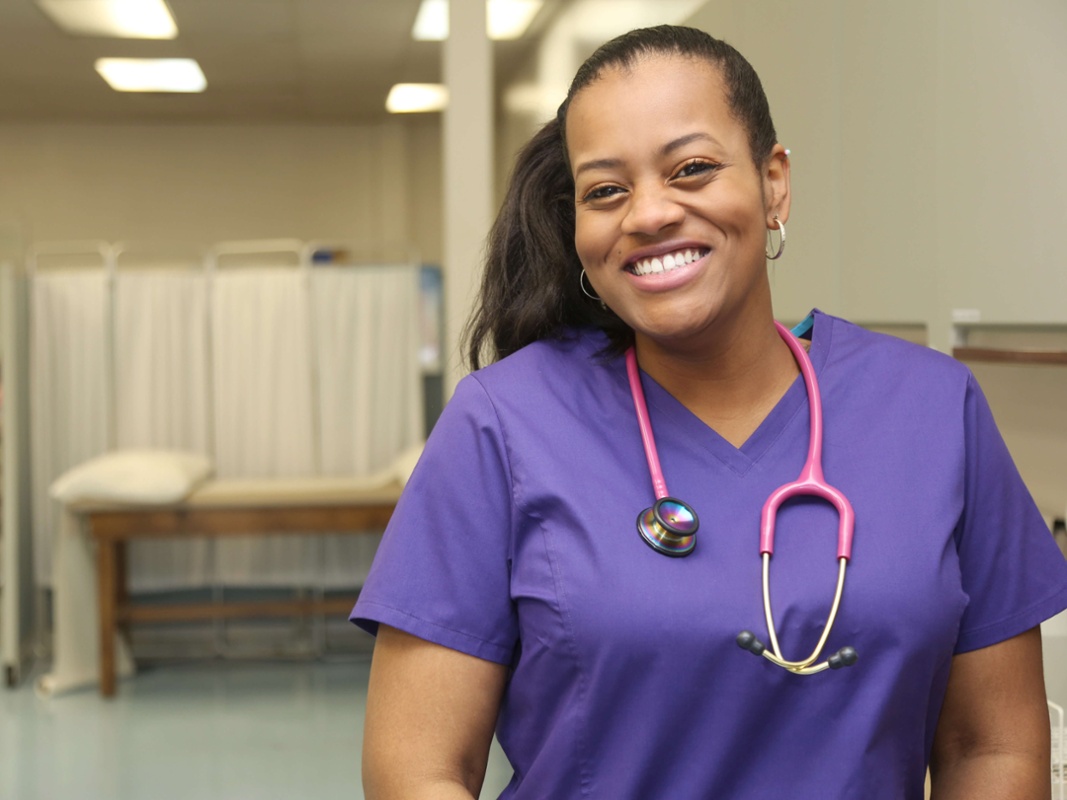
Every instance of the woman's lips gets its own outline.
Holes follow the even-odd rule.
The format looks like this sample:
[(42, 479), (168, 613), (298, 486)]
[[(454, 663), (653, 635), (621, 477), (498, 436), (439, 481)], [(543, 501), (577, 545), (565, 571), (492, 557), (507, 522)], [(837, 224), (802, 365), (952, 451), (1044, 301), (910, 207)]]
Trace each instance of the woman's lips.
[(669, 272), (677, 268), (685, 266), (703, 258), (710, 251), (705, 248), (680, 248), (680, 249), (659, 255), (638, 259), (627, 265), (626, 269), (634, 275), (639, 276)]
[(632, 261), (623, 269), (634, 288), (644, 292), (660, 292), (672, 290), (684, 286), (702, 273), (713, 250), (705, 247), (685, 247)]

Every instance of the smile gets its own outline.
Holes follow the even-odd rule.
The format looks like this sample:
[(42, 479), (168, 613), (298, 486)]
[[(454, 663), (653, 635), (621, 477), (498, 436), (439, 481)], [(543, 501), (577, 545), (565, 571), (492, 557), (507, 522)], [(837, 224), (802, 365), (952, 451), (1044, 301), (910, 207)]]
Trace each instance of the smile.
[(706, 249), (684, 249), (676, 252), (639, 260), (627, 266), (628, 271), (639, 276), (666, 272), (691, 263), (705, 256), (710, 251)]

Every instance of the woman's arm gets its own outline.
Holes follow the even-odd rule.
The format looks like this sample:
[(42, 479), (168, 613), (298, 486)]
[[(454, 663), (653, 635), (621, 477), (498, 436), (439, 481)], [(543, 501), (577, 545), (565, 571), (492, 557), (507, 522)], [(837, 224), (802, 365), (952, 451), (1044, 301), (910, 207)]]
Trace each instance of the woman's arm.
[(935, 738), (931, 760), (932, 800), (982, 800), (989, 797), (998, 800), (1047, 800), (1050, 796), (1050, 728), (1043, 676), (1040, 628), (1036, 627), (1024, 633), (995, 645), (954, 656), (947, 691)]
[(375, 644), (369, 682), (362, 764), (364, 790), (368, 800), (476, 798), (480, 792), (507, 672), (507, 667), (434, 644), (381, 624)]

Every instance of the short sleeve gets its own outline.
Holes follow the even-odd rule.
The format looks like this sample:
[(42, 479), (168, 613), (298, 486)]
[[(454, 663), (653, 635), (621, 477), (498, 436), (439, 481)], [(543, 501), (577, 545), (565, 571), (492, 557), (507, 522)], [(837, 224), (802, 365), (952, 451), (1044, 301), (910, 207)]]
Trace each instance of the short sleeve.
[(955, 652), (964, 652), (992, 645), (1030, 629), (1067, 607), (1067, 564), (1022, 479), (995, 424), (990, 408), (975, 379), (970, 375), (965, 402), (965, 507), (956, 532), (963, 590), (968, 597)]
[(510, 663), (518, 638), (517, 616), (509, 592), (510, 547), (513, 518), (511, 480), (499, 420), (488, 395), (473, 375), (462, 380), (435, 426), (396, 507), (350, 619), (374, 635), (380, 622), (418, 637), (481, 658), (501, 663)]

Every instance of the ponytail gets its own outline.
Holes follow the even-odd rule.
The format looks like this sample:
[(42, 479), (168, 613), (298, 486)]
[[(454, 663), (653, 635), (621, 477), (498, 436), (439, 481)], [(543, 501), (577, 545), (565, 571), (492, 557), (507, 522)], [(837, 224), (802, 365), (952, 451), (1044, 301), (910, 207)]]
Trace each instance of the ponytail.
[(558, 122), (554, 120), (545, 125), (519, 153), (505, 195), (504, 203), (489, 233), (479, 300), (463, 335), (468, 364), (473, 369), (505, 356), (536, 340), (561, 337), (568, 327), (594, 326), (628, 339), (630, 329), (616, 316), (582, 293), (579, 281), (582, 268), (574, 246), (575, 216), (573, 183)]

